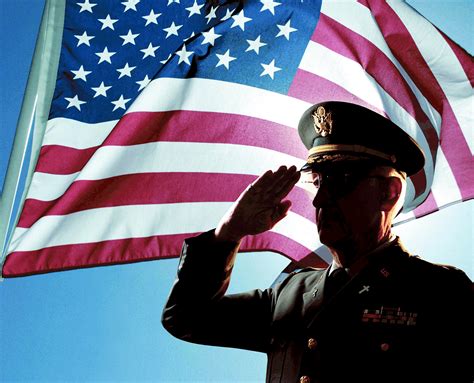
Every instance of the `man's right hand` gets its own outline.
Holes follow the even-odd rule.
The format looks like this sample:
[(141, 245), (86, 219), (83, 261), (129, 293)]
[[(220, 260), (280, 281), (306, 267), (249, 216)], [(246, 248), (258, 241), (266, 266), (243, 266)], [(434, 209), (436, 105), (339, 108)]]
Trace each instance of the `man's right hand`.
[(291, 206), (290, 200), (283, 200), (289, 193), (299, 179), (300, 173), (294, 165), (289, 168), (282, 166), (275, 172), (270, 170), (266, 172), (254, 181), (239, 197), (220, 221), (215, 231), (215, 236), (217, 240), (239, 242), (244, 236), (262, 233), (274, 227), (274, 225), (286, 216)]

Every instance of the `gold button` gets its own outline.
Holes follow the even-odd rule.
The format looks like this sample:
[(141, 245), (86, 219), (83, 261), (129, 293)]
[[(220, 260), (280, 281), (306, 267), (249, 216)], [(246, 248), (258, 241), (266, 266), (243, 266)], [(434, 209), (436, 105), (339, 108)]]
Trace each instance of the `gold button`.
[(299, 383), (310, 383), (311, 381), (310, 377), (308, 376), (301, 376), (299, 381), (301, 382)]
[(310, 350), (315, 350), (318, 344), (316, 339), (313, 338), (309, 338), (308, 341), (307, 345)]
[(382, 343), (380, 346), (381, 350), (385, 352), (389, 350), (390, 349), (390, 345), (387, 343)]

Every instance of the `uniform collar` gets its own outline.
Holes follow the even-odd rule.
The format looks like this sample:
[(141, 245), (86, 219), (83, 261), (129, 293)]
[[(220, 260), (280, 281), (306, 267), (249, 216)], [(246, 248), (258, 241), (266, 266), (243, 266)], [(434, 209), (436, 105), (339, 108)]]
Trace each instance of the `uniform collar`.
[[(389, 238), (374, 249), (362, 257), (353, 264), (350, 268), (346, 268), (347, 273), (351, 276), (355, 275), (368, 264), (370, 260), (373, 256), (387, 248), (393, 244), (396, 243), (401, 245), (399, 238), (396, 235), (392, 234)], [(328, 271), (328, 277), (336, 270), (343, 267), (337, 263), (333, 260)]]

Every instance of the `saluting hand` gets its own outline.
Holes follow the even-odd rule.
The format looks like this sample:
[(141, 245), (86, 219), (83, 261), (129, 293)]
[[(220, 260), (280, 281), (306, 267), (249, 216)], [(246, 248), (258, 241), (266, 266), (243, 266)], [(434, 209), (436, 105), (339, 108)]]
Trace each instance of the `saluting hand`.
[(283, 200), (299, 180), (300, 174), (295, 166), (288, 167), (282, 166), (275, 172), (270, 170), (266, 172), (254, 181), (239, 197), (220, 221), (215, 231), (216, 239), (224, 241), (233, 241), (237, 242), (247, 235), (258, 234), (271, 229), (278, 222), (286, 216), (291, 206), (290, 200)]

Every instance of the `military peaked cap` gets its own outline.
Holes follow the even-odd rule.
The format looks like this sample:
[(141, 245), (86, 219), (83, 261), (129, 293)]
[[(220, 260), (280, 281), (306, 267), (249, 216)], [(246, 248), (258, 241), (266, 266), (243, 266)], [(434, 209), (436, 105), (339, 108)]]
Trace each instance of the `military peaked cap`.
[(305, 112), (300, 120), (298, 129), (301, 140), (309, 151), (307, 162), (301, 170), (318, 169), (340, 161), (355, 161), (359, 160), (371, 161), (376, 164), (387, 165), (404, 172), (409, 176), (414, 174), (423, 168), (425, 159), (422, 149), (408, 134), (390, 120), (375, 112), (359, 105), (336, 101), (330, 101), (314, 105)]

